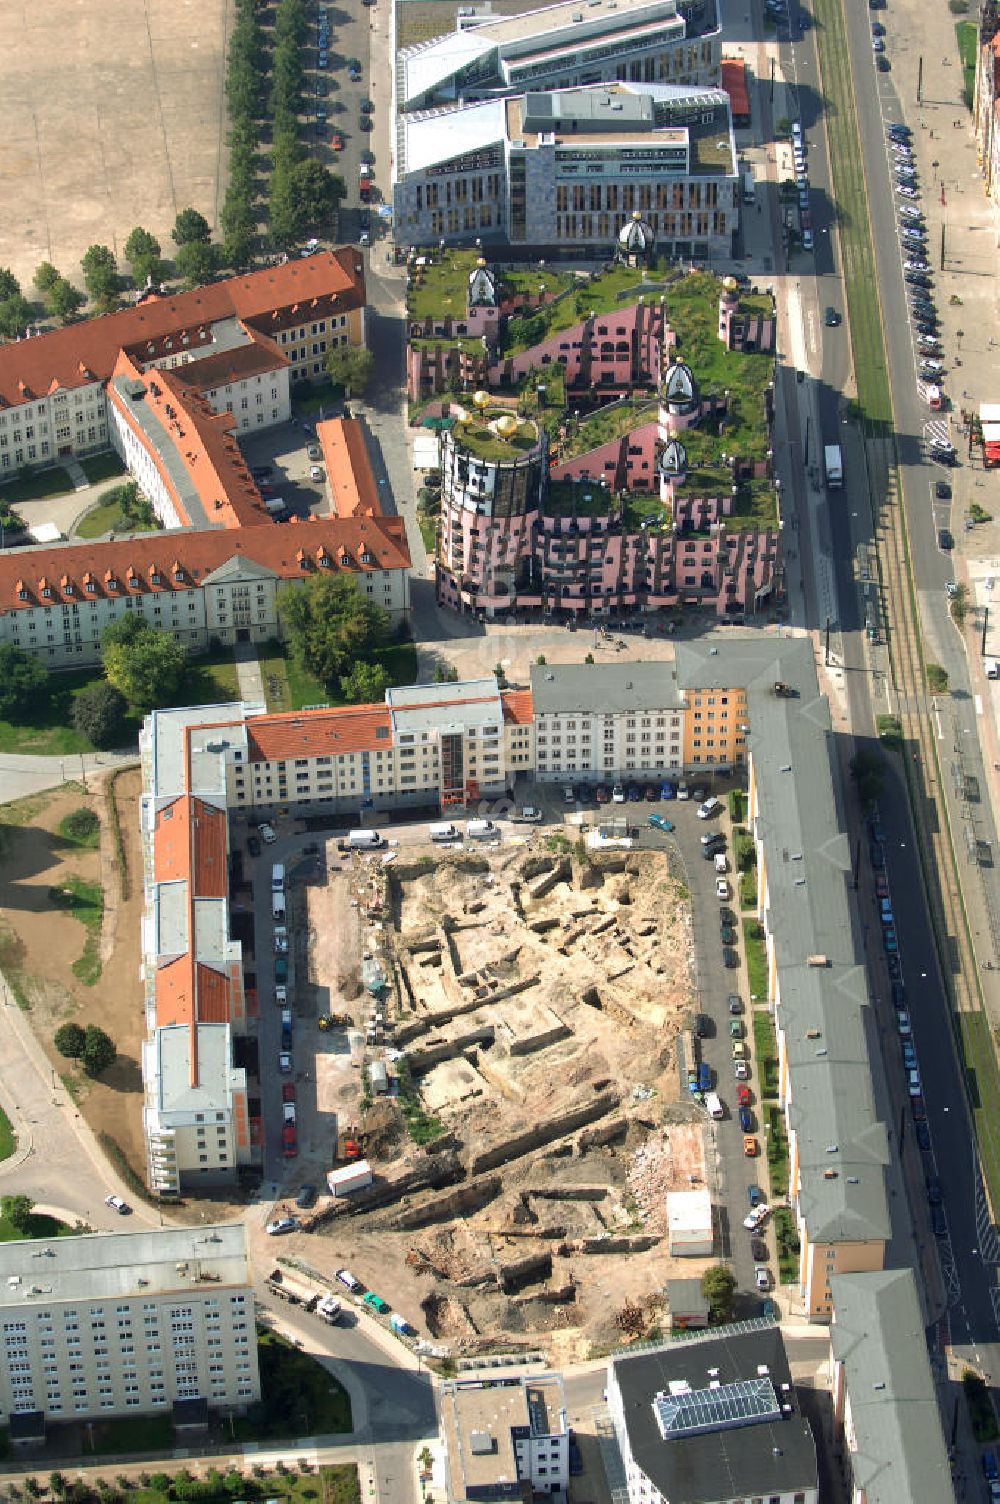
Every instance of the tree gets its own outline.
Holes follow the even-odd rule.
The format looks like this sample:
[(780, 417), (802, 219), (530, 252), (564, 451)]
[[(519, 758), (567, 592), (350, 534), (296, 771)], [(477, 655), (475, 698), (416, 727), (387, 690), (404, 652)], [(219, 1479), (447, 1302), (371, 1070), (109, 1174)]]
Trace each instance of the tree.
[(63, 1024), (56, 1031), (53, 1037), (53, 1043), (60, 1054), (69, 1059), (78, 1059), (82, 1056), (86, 1040), (85, 1029), (75, 1022), (71, 1021)]
[(94, 1025), (88, 1025), (81, 1059), (85, 1072), (92, 1077), (98, 1077), (113, 1064), (117, 1056), (117, 1050), (113, 1041), (105, 1031)]
[(884, 784), (885, 770), (884, 760), (880, 752), (862, 746), (851, 759), (850, 764), (851, 775), (856, 785), (860, 801), (864, 809), (871, 808), (881, 796)]
[(18, 292), (0, 303), (0, 335), (8, 339), (16, 339), (23, 335), (32, 319), (33, 313), (32, 305)]
[(742, 872), (749, 871), (756, 863), (756, 848), (752, 835), (744, 829), (737, 829), (734, 833), (734, 862), (737, 869)]
[(345, 195), (345, 186), (342, 178), (313, 158), (308, 158), (297, 163), (291, 168), (289, 186), (300, 230), (303, 234), (308, 230), (315, 232), (330, 227), (338, 205)]
[(26, 1234), (30, 1231), (33, 1207), (34, 1203), (29, 1196), (19, 1195), (4, 1196), (0, 1202), (0, 1213), (7, 1222), (22, 1234)]
[(113, 301), (120, 288), (120, 283), (115, 256), (109, 247), (93, 243), (80, 261), (88, 294), (97, 303), (106, 305)]
[(33, 282), (36, 289), (44, 294), (51, 288), (54, 283), (60, 279), (60, 274), (52, 263), (43, 260), (36, 270), (33, 278)]
[(329, 351), (326, 358), (326, 367), (331, 379), (335, 384), (343, 386), (349, 395), (358, 395), (364, 392), (368, 386), (374, 373), (374, 357), (371, 351), (363, 347), (343, 345)]
[(20, 283), (9, 268), (0, 267), (0, 301), (6, 301), (20, 294), (21, 290)]
[(709, 1319), (712, 1324), (721, 1324), (730, 1320), (732, 1315), (733, 1298), (736, 1287), (736, 1278), (730, 1269), (724, 1265), (715, 1265), (704, 1271), (701, 1280), (701, 1292), (709, 1304)]
[(62, 1497), (67, 1491), (68, 1483), (65, 1475), (57, 1471), (50, 1473), (49, 1484), (49, 1489), (52, 1494), (58, 1497)]
[(935, 663), (926, 663), (926, 676), (928, 687), (933, 695), (946, 694), (949, 686), (948, 672), (941, 666)]
[(58, 276), (56, 280), (48, 289), (45, 300), (49, 311), (65, 323), (76, 314), (85, 301), (84, 295), (66, 279)]
[(134, 277), (138, 280), (145, 281), (146, 274), (144, 270), (140, 273), (140, 268), (144, 268), (150, 261), (157, 260), (161, 254), (161, 245), (155, 237), (141, 226), (136, 226), (130, 233), (125, 243), (123, 255), (132, 268)]
[(72, 708), (72, 721), (75, 730), (100, 750), (122, 745), (126, 740), (134, 740), (134, 733), (130, 738), (126, 728), (128, 705), (120, 690), (105, 679), (86, 687), (75, 697)]
[(36, 706), (43, 697), (48, 686), (49, 672), (39, 660), (12, 644), (0, 644), (0, 712), (6, 716), (24, 714)]
[(347, 675), (341, 677), (340, 682), (341, 691), (348, 702), (354, 703), (369, 704), (384, 700), (385, 692), (389, 685), (389, 676), (382, 664), (357, 662)]
[(192, 240), (183, 244), (179, 249), (175, 258), (175, 264), (178, 273), (189, 287), (200, 286), (211, 280), (218, 267), (218, 252), (216, 247), (210, 243)]
[(187, 663), (187, 652), (174, 634), (158, 630), (139, 617), (123, 617), (109, 625), (102, 636), (102, 660), (107, 680), (139, 711), (146, 712), (173, 699), (181, 685)]
[(383, 645), (388, 636), (389, 620), (387, 613), (362, 594), (355, 579), (346, 575), (315, 574), (305, 584), (286, 587), (278, 596), (278, 613), (293, 653), (302, 666), (329, 686), (350, 672), (356, 664), (370, 659), (374, 650)]
[(193, 243), (208, 243), (211, 231), (207, 219), (198, 211), (190, 207), (183, 210), (177, 215), (172, 233), (172, 238), (178, 247)]

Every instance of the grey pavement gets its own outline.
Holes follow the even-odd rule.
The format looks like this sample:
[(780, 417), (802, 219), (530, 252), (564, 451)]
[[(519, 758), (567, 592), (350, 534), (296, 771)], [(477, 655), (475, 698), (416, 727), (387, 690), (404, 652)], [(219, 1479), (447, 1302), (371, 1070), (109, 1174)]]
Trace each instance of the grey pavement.
[(254, 645), (250, 642), (238, 641), (235, 646), (234, 653), (240, 696), (242, 701), (249, 704), (262, 704), (266, 703), (262, 673)]
[(0, 754), (0, 805), (75, 781), (85, 782), (89, 776), (136, 763), (136, 750), (117, 753), (108, 752), (60, 755)]

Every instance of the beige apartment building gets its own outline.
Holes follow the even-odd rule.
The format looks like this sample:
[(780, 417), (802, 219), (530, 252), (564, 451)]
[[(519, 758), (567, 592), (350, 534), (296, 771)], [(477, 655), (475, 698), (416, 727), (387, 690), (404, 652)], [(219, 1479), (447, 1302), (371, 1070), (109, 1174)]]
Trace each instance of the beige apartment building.
[(85, 1421), (130, 1414), (170, 1414), (190, 1420), (202, 1412), (240, 1413), (260, 1398), (253, 1298), (242, 1223), (82, 1236), (0, 1244), (0, 1331), (3, 1360), (0, 1364), (0, 1425), (9, 1426), (13, 1417), (39, 1416), (44, 1421)]

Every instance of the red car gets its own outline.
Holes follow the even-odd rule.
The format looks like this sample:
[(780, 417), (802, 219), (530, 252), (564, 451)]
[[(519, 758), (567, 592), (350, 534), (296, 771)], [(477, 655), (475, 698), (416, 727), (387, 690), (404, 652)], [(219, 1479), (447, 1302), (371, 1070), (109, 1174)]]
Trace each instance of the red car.
[(609, 802), (610, 795), (606, 786), (602, 784), (597, 786), (595, 793), (596, 800), (598, 804), (605, 804)]
[(292, 1123), (285, 1123), (282, 1130), (282, 1156), (288, 1158), (297, 1156), (297, 1140), (296, 1125)]
[(285, 1082), (282, 1086), (282, 1098), (283, 1102), (294, 1102), (296, 1097), (295, 1085), (291, 1082)]
[(748, 1107), (751, 1105), (751, 1093), (749, 1087), (744, 1084), (740, 1084), (737, 1088), (737, 1095), (738, 1105)]
[(878, 899), (889, 898), (890, 894), (888, 881), (884, 872), (876, 873), (875, 882), (875, 892)]

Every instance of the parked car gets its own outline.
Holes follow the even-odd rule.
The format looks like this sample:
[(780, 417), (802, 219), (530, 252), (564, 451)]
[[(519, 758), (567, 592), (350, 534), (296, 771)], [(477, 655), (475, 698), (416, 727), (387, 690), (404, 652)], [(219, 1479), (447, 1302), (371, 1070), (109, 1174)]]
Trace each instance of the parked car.
[(751, 1092), (749, 1086), (740, 1083), (737, 1087), (737, 1101), (739, 1106), (751, 1106)]
[(940, 1181), (936, 1175), (927, 1175), (926, 1180), (927, 1195), (929, 1203), (933, 1206), (942, 1204), (943, 1199), (943, 1189)]
[(108, 1195), (105, 1199), (105, 1204), (116, 1211), (120, 1215), (129, 1215), (132, 1210), (131, 1206), (122, 1198), (116, 1195)]
[(625, 803), (627, 797), (625, 789), (621, 784), (615, 784), (612, 789), (611, 799), (615, 803)]
[(257, 829), (261, 839), (266, 845), (275, 843), (277, 840), (277, 836), (272, 826), (267, 822), (263, 822), (258, 825)]
[(757, 1157), (759, 1152), (759, 1146), (756, 1137), (749, 1134), (743, 1135), (743, 1151), (744, 1157), (751, 1158)]
[(292, 1068), (292, 1058), (290, 1052), (286, 1051), (280, 1051), (278, 1057), (278, 1065), (279, 1073), (286, 1074), (291, 1072)]
[(769, 1251), (766, 1243), (763, 1239), (755, 1237), (751, 1237), (750, 1244), (751, 1256), (755, 1263), (765, 1262), (769, 1257)]
[(716, 881), (716, 895), (718, 899), (725, 901), (729, 899), (731, 895), (730, 884), (725, 878), (718, 878)]
[(764, 1194), (760, 1187), (755, 1184), (748, 1184), (747, 1189), (747, 1197), (751, 1208), (757, 1208), (763, 1204), (765, 1199)]
[(905, 1010), (898, 1010), (896, 1017), (897, 1029), (901, 1036), (906, 1037), (912, 1035), (912, 1027), (909, 1013)]
[(739, 957), (737, 951), (729, 946), (724, 946), (722, 954), (723, 965), (728, 969), (736, 969), (739, 965)]
[(289, 1233), (299, 1230), (301, 1224), (295, 1216), (284, 1216), (267, 1224), (265, 1230), (268, 1235), (280, 1235)]
[(676, 786), (668, 780), (661, 781), (659, 793), (661, 800), (667, 801), (675, 799), (676, 795)]
[(653, 826), (667, 833), (672, 832), (675, 828), (674, 824), (664, 817), (656, 813), (651, 813), (648, 817), (648, 823)]
[(307, 1184), (302, 1186), (295, 1199), (295, 1203), (298, 1208), (307, 1209), (313, 1206), (317, 1198), (317, 1191), (315, 1185)]
[(770, 1271), (762, 1265), (755, 1265), (754, 1274), (756, 1288), (761, 1291), (766, 1291), (770, 1289), (771, 1285), (771, 1278)]
[(261, 850), (261, 843), (258, 837), (251, 834), (247, 840), (247, 847), (249, 856), (253, 858), (259, 857)]
[(389, 1307), (388, 1303), (374, 1292), (369, 1290), (362, 1299), (364, 1303), (372, 1308), (380, 1314), (388, 1313)]
[(529, 805), (521, 807), (515, 811), (512, 817), (513, 823), (518, 824), (540, 823), (543, 819), (543, 813), (541, 809), (534, 806)]
[(738, 1116), (741, 1129), (744, 1133), (750, 1134), (753, 1131), (754, 1125), (753, 1115), (749, 1107), (745, 1105), (741, 1105), (738, 1109)]
[(731, 1016), (740, 1015), (743, 1011), (743, 1002), (739, 995), (735, 994), (730, 994), (727, 1001), (728, 1009)]

